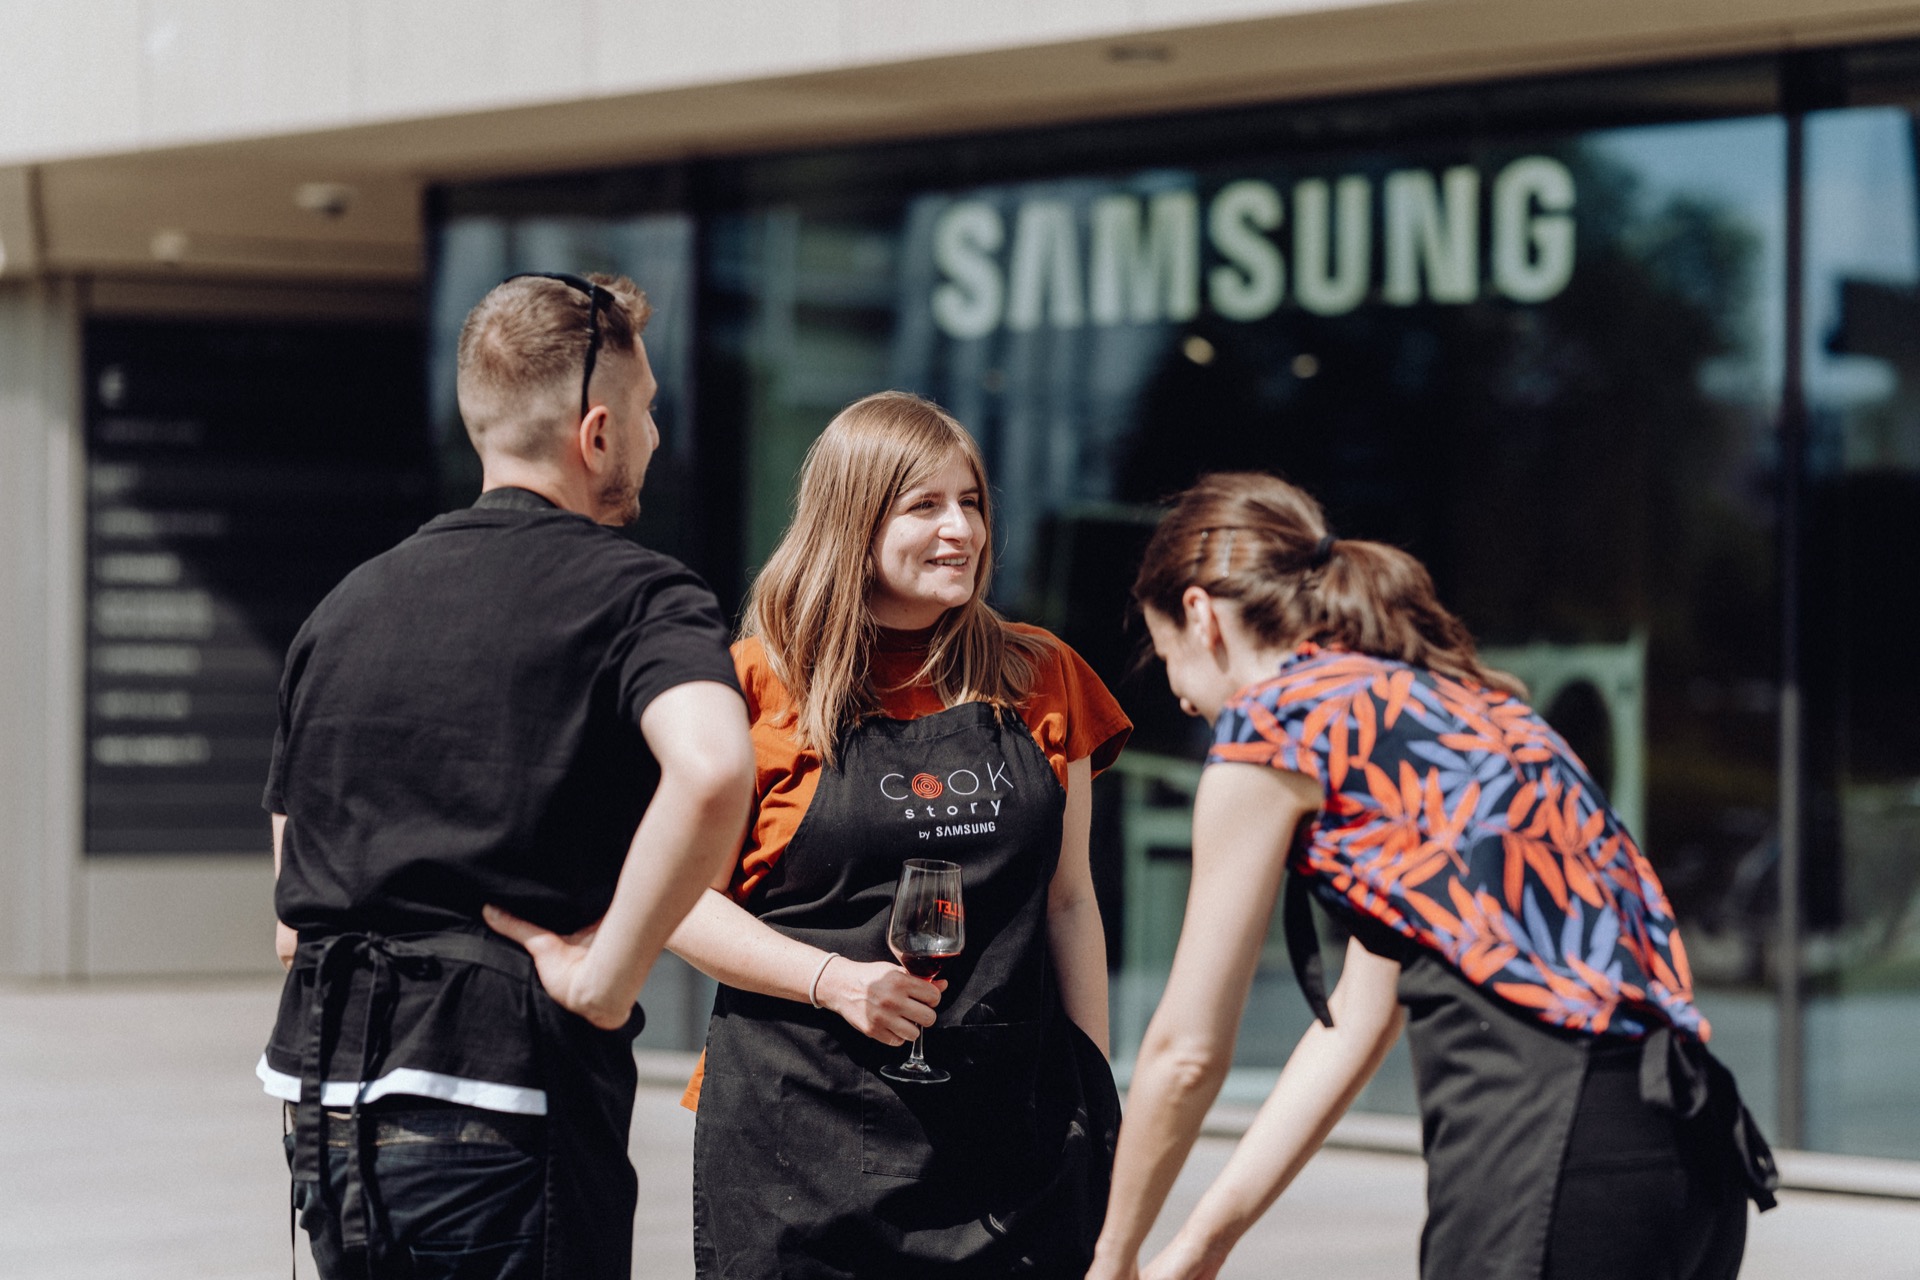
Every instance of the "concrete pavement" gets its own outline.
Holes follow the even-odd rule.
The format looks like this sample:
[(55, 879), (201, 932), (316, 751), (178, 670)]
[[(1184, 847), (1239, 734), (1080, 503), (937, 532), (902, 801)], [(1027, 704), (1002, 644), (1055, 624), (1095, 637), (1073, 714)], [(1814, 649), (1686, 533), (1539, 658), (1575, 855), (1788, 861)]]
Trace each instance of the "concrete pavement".
[[(250, 981), (0, 985), (0, 1277), (22, 1280), (260, 1280), (288, 1274), (287, 1182), (278, 1147), (279, 1105), (262, 1094), (251, 1072), (273, 1012), (277, 983)], [(1407, 1157), (1331, 1150), (1321, 1155), (1240, 1248), (1224, 1273), (1226, 1280), (1257, 1280), (1300, 1274), (1322, 1280), (1412, 1280), (1422, 1207), (1423, 1166)], [(1754, 1219), (1744, 1276), (1749, 1280), (1909, 1280), (1920, 1275), (1920, 1203), (1792, 1192), (1777, 1212)], [(641, 1185), (634, 1276), (674, 1280), (691, 1275), (688, 1175), (693, 1124), (670, 1085), (649, 1085), (640, 1094), (632, 1149)], [(1232, 1149), (1227, 1139), (1205, 1139), (1182, 1177), (1170, 1214), (1189, 1206)], [(298, 1275), (313, 1275), (302, 1245)]]

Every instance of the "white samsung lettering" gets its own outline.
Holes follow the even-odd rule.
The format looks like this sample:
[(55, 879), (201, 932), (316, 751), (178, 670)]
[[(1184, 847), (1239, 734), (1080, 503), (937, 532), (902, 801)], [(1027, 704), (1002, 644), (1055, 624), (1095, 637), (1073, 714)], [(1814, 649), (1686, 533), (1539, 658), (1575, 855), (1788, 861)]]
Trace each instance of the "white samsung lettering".
[(1571, 172), (1560, 161), (1541, 155), (1514, 160), (1496, 179), (1493, 190), (1493, 271), (1495, 284), (1502, 293), (1518, 302), (1542, 302), (1562, 292), (1572, 277), (1575, 254), (1575, 230), (1571, 213), (1575, 203), (1575, 184)]
[(1190, 190), (1156, 194), (1144, 207), (1140, 198), (1123, 194), (1104, 197), (1094, 203), (1092, 214), (1093, 245), (1089, 291), (1089, 313), (1097, 325), (1189, 320), (1199, 312), (1199, 246), (1197, 200)]
[(1245, 322), (1261, 320), (1277, 309), (1285, 296), (1285, 264), (1278, 247), (1265, 233), (1278, 229), (1284, 218), (1281, 196), (1272, 184), (1248, 179), (1224, 187), (1209, 207), (1209, 241), (1228, 265), (1217, 266), (1208, 274), (1209, 300), (1213, 310), (1226, 319)]
[(1423, 265), (1431, 301), (1468, 304), (1477, 298), (1479, 279), (1479, 174), (1471, 166), (1455, 166), (1444, 173), (1444, 208), (1432, 174), (1420, 169), (1391, 173), (1385, 182), (1386, 272), (1383, 296), (1391, 305), (1408, 306), (1420, 301), (1420, 276)]
[(1298, 183), (1294, 193), (1294, 265), (1296, 297), (1302, 307), (1316, 314), (1330, 317), (1351, 311), (1364, 299), (1369, 284), (1371, 249), (1371, 189), (1365, 177), (1347, 177), (1337, 183), (1338, 231), (1332, 225), (1328, 182), (1312, 178)]
[(1014, 331), (1030, 331), (1039, 327), (1043, 318), (1055, 329), (1076, 329), (1082, 324), (1081, 259), (1077, 221), (1072, 205), (1062, 200), (1038, 200), (1021, 205), (1017, 219), (1012, 254), (1006, 325)]
[(935, 319), (943, 331), (957, 339), (979, 338), (995, 330), (1001, 323), (1006, 288), (995, 255), (1005, 242), (1005, 224), (998, 210), (984, 201), (963, 201), (950, 206), (939, 218), (934, 229), (934, 256), (946, 280), (935, 288), (932, 302)]
[[(1359, 174), (1304, 178), (1285, 194), (1272, 182), (1249, 178), (1225, 183), (1206, 205), (1202, 243), (1200, 199), (1195, 191), (1113, 192), (1076, 202), (1052, 193), (1005, 206), (985, 198), (955, 201), (934, 219), (931, 248), (939, 278), (932, 289), (931, 310), (940, 332), (961, 341), (985, 337), (1002, 327), (1015, 331), (1191, 321), (1204, 304), (1226, 321), (1258, 322), (1289, 303), (1318, 316), (1344, 315), (1371, 300), (1395, 306), (1473, 304), (1486, 289), (1519, 303), (1543, 303), (1565, 290), (1576, 266), (1575, 177), (1564, 163), (1548, 155), (1515, 158), (1490, 179), (1472, 165), (1395, 170), (1378, 182)], [(1203, 250), (1217, 261), (1203, 273)]]

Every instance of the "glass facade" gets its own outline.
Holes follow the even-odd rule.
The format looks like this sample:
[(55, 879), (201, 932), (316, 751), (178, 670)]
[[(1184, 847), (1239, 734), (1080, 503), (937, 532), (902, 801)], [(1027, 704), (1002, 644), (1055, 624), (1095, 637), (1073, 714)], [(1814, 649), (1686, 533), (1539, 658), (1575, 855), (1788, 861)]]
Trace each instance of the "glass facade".
[[(1904, 663), (1920, 424), (1920, 241), (1911, 96), (1920, 97), (1920, 57), (1883, 50), (1691, 67), (443, 189), (435, 196), (432, 403), (449, 503), (473, 488), (450, 388), (453, 340), (464, 311), (514, 269), (628, 271), (659, 306), (647, 342), (668, 398), (644, 538), (687, 557), (733, 602), (781, 532), (804, 449), (848, 400), (889, 385), (941, 400), (982, 439), (999, 503), (1000, 606), (1058, 631), (1110, 680), (1140, 727), (1125, 757), (1096, 787), (1096, 860), (1115, 968), (1115, 1048), (1124, 1068), (1163, 983), (1185, 900), (1189, 806), (1206, 735), (1174, 707), (1156, 669), (1136, 674), (1125, 592), (1159, 500), (1207, 469), (1276, 469), (1320, 495), (1341, 534), (1392, 541), (1420, 555), (1495, 663), (1519, 674), (1604, 783), (1670, 888), (1716, 1041), (1764, 1122), (1816, 1149), (1920, 1158), (1920, 737), (1909, 728), (1920, 681)], [(1276, 933), (1249, 1007), (1232, 1089), (1262, 1093), (1307, 1020)], [(652, 1000), (656, 1029), (698, 1043), (701, 985), (672, 970)], [(1362, 1105), (1410, 1111), (1409, 1071), (1393, 1060)], [(1799, 945), (1783, 950), (1781, 866), (1795, 867)]]

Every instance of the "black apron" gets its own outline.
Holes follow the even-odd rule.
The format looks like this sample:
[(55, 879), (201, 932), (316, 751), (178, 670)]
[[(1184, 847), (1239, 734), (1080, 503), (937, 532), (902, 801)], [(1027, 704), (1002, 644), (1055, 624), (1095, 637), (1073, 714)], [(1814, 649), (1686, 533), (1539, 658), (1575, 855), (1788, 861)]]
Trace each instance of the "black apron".
[(894, 1083), (878, 1072), (907, 1053), (866, 1037), (830, 1011), (722, 986), (710, 1026), (695, 1140), (695, 1240), (697, 1275), (712, 1280), (877, 1280), (1082, 1275), (1103, 1219), (1118, 1119), (1118, 1096), (1105, 1058), (1064, 1013), (1048, 952), (1046, 902), (1061, 843), (1066, 794), (1017, 713), (969, 702), (917, 720), (871, 720), (845, 736), (838, 769), (823, 771), (815, 797), (789, 847), (756, 892), (751, 910), (782, 933), (859, 962), (893, 960), (885, 940), (895, 884), (904, 859), (937, 857), (962, 865), (967, 948), (942, 974), (950, 983), (925, 1043), (928, 1059), (953, 1077), (934, 1085)]
[[(1321, 904), (1370, 951), (1401, 963), (1397, 997), (1407, 1011), (1407, 1034), (1422, 1122), (1428, 1210), (1421, 1241), (1421, 1275), (1428, 1280), (1538, 1280), (1547, 1264), (1549, 1236), (1575, 1119), (1596, 1064), (1606, 1056), (1631, 1054), (1641, 1104), (1674, 1120), (1677, 1140), (1686, 1151), (1700, 1154), (1709, 1180), (1767, 1210), (1778, 1181), (1769, 1148), (1740, 1099), (1732, 1076), (1697, 1039), (1661, 1027), (1639, 1041), (1551, 1027), (1485, 993), (1434, 952), (1344, 904)], [(1332, 1026), (1306, 877), (1289, 868), (1283, 899), (1284, 932), (1298, 983), (1320, 1022)]]
[[(629, 1280), (637, 1180), (626, 1152), (638, 1073), (631, 1047), (645, 1020), (638, 1005), (625, 1027), (605, 1032), (555, 1004), (541, 986), (525, 949), (476, 924), (472, 930), (393, 936), (357, 932), (301, 940), (283, 990), (280, 1013), (267, 1054), (269, 1065), (302, 1079), (289, 1146), (297, 1203), (329, 1194), (320, 1161), (326, 1130), (320, 1086), (330, 1078), (372, 1082), (400, 1067), (546, 1092), (546, 1201), (543, 1274), (551, 1280)], [(349, 1114), (348, 1173), (342, 1203), (326, 1207), (341, 1220), (343, 1245), (350, 1252), (363, 1250), (382, 1274), (392, 1253), (405, 1254), (388, 1237), (369, 1145), (372, 1115), (357, 1098)], [(406, 1106), (405, 1096), (388, 1095), (381, 1105)]]

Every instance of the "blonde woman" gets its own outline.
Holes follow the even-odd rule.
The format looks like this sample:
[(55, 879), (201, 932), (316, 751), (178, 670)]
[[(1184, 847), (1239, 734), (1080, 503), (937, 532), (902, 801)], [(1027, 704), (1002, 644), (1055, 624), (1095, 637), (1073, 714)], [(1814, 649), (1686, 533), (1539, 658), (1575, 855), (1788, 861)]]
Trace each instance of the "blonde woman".
[[(702, 1074), (688, 1092), (698, 1111), (695, 1157), (695, 1249), (700, 1277), (1077, 1276), (1088, 1263), (1104, 1206), (1118, 1108), (1107, 1053), (1107, 962), (1089, 866), (1090, 779), (1118, 755), (1131, 725), (1092, 670), (1050, 633), (1004, 621), (985, 602), (992, 564), (990, 495), (977, 445), (957, 421), (928, 401), (892, 391), (864, 398), (838, 415), (814, 445), (801, 472), (795, 519), (754, 585), (735, 662), (749, 705), (757, 767), (754, 815), (737, 865), (707, 893), (669, 945), (720, 983)], [(962, 865), (967, 948), (934, 982), (909, 975), (889, 953), (886, 934), (895, 881), (906, 858), (938, 858)], [(947, 1083), (895, 1084), (880, 1072), (934, 1027), (927, 1044)]]

